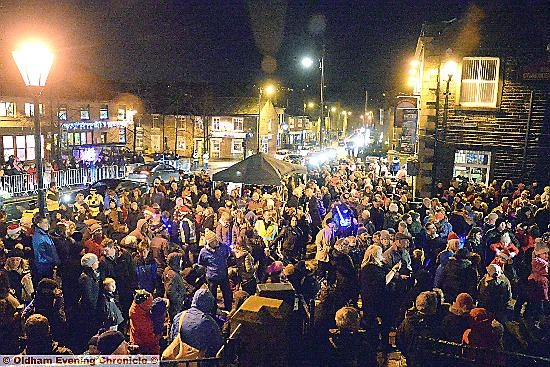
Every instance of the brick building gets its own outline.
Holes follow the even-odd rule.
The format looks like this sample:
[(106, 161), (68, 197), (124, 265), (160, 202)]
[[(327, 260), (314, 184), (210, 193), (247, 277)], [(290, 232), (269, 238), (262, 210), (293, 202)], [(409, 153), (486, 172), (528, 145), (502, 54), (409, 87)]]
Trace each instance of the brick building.
[(420, 170), (417, 182), (417, 189), (421, 195), (427, 195), (438, 180), (448, 182), (451, 178), (459, 176), (487, 184), (495, 178), (500, 184), (504, 179), (523, 180), (538, 180), (543, 183), (549, 183), (550, 149), (550, 59), (545, 42), (549, 40), (547, 27), (538, 27), (538, 22), (530, 22), (531, 26), (507, 28), (507, 14), (483, 11), (474, 8), (463, 19), (424, 25), (417, 43), (415, 57), (419, 64), (415, 93), (419, 98), (419, 137), (418, 154)]

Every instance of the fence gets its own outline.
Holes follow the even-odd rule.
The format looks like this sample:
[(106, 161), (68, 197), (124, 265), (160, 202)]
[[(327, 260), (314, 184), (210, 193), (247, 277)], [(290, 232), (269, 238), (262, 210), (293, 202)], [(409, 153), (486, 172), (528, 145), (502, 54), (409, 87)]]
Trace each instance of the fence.
[[(88, 168), (69, 169), (61, 171), (52, 171), (44, 172), (44, 189), (48, 188), (51, 182), (56, 182), (60, 188), (64, 188), (89, 184), (101, 179), (122, 178), (126, 176), (126, 166), (107, 166)], [(32, 174), (20, 174), (0, 177), (0, 191), (11, 196), (26, 196), (36, 193), (38, 187), (37, 182), (36, 175)]]
[(523, 354), (491, 349), (472, 347), (451, 342), (422, 337), (416, 337), (415, 344), (413, 350), (414, 366), (429, 367), (502, 367), (508, 366), (519, 367), (527, 367), (550, 366), (550, 359), (542, 357), (532, 356)]

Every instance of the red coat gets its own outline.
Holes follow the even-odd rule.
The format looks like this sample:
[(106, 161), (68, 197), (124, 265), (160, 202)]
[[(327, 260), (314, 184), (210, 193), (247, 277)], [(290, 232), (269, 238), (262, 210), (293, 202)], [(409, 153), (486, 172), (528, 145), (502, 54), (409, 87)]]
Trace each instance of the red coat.
[(548, 261), (545, 260), (539, 257), (533, 257), (532, 264), (532, 271), (528, 278), (530, 287), (529, 286), (530, 294), (530, 299), (534, 301), (538, 301), (543, 300), (547, 301), (549, 299), (548, 294), (549, 281), (548, 278)]
[(86, 253), (92, 253), (96, 255), (99, 259), (101, 257), (101, 253), (103, 249), (101, 242), (97, 243), (93, 238), (89, 238), (84, 244), (84, 246)]
[(144, 303), (136, 304), (134, 300), (129, 310), (130, 322), (130, 342), (139, 346), (141, 354), (160, 354), (160, 348), (159, 344), (160, 336), (155, 335), (153, 322), (151, 318), (151, 309), (153, 301), (152, 295)]

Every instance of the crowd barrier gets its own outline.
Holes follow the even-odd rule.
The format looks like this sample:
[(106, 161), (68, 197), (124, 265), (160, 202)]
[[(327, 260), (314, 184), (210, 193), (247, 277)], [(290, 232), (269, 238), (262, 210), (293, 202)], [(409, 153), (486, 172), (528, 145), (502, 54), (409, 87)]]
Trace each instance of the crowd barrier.
[(503, 367), (507, 366), (520, 367), (529, 367), (550, 366), (550, 359), (546, 358), (492, 349), (473, 347), (447, 341), (417, 336), (413, 350), (414, 366), (431, 367)]
[[(51, 182), (56, 182), (59, 188), (64, 188), (89, 184), (102, 179), (124, 178), (127, 173), (126, 166), (122, 165), (121, 166), (114, 165), (108, 166), (86, 168), (68, 169), (61, 171), (45, 171), (43, 175), (44, 181), (43, 189), (47, 189)], [(25, 196), (35, 194), (38, 188), (36, 174), (18, 174), (14, 175), (4, 176), (0, 177), (0, 190), (12, 196)]]

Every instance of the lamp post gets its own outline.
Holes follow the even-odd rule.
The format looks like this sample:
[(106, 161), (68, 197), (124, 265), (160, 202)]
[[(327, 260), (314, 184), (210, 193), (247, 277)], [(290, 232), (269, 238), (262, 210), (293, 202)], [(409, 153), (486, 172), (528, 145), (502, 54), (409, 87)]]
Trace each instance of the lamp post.
[(257, 132), (257, 152), (259, 155), (260, 151), (260, 140), (261, 142), (260, 135), (260, 131), (261, 109), (261, 102), (262, 96), (264, 93), (269, 97), (275, 93), (275, 88), (273, 85), (269, 84), (264, 87), (259, 87), (258, 111), (256, 130)]
[(45, 204), (43, 174), (43, 165), (41, 132), (40, 117), (39, 98), (44, 87), (54, 59), (54, 55), (45, 44), (37, 41), (33, 41), (22, 45), (16, 50), (12, 52), (13, 57), (26, 86), (28, 87), (33, 97), (34, 109), (34, 128), (35, 150), (35, 161), (37, 172), (37, 197), (39, 213), (45, 215)]
[(443, 124), (444, 122), (443, 131), (443, 138), (444, 143), (446, 140), (447, 129), (448, 119), (449, 97), (450, 88), (450, 84), (453, 76), (456, 72), (458, 67), (457, 63), (453, 60), (448, 60), (444, 67), (444, 73), (447, 75), (446, 88), (444, 104), (444, 109)]
[[(320, 79), (320, 116), (319, 137), (319, 144), (321, 149), (323, 148), (325, 123), (324, 120), (324, 46), (319, 63), (319, 67), (321, 72)], [(313, 59), (309, 57), (304, 57), (301, 63), (304, 68), (310, 68), (314, 63)]]

